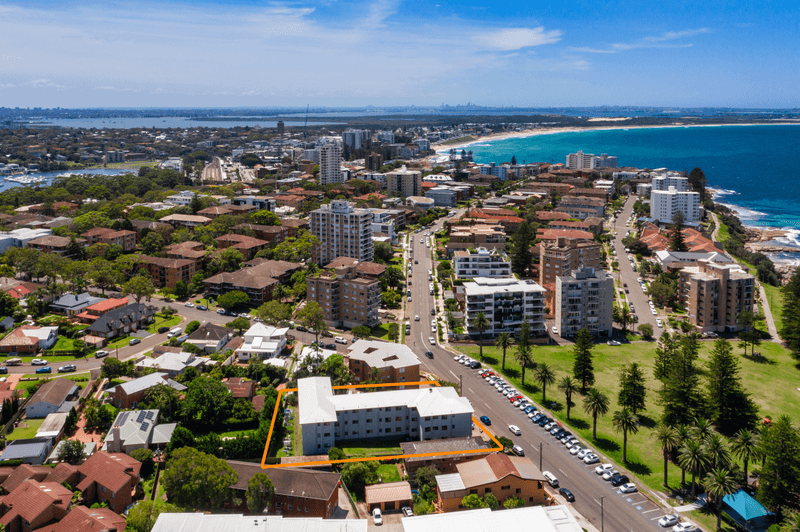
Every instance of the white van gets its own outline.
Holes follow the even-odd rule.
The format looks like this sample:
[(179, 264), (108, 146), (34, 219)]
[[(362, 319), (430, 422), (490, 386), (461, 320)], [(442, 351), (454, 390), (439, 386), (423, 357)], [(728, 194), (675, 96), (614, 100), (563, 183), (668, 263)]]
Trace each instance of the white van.
[(554, 488), (558, 487), (559, 483), (558, 479), (552, 473), (548, 471), (544, 471), (543, 474), (544, 477), (550, 485)]
[(168, 334), (168, 338), (172, 338), (177, 336), (181, 334), (182, 330), (182, 328), (178, 327), (171, 329)]

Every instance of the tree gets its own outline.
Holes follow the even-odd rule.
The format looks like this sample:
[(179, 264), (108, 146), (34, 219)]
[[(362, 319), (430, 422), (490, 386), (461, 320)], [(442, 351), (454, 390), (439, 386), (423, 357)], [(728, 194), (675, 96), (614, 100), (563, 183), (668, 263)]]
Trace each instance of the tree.
[(350, 330), (354, 337), (359, 338), (367, 338), (371, 336), (371, 330), (368, 326), (364, 325), (360, 325)]
[(573, 394), (578, 393), (580, 389), (580, 387), (576, 381), (572, 377), (564, 376), (559, 383), (558, 386), (559, 391), (565, 394), (565, 399), (567, 411), (565, 415), (569, 421), (571, 408), (574, 404), (572, 401)]
[(435, 511), (435, 507), (432, 503), (421, 498), (417, 498), (414, 504), (413, 509), (415, 515), (427, 515), (431, 514)]
[(84, 447), (83, 443), (77, 440), (64, 440), (61, 445), (58, 452), (58, 461), (65, 462), (74, 465), (79, 463), (84, 458)]
[(629, 433), (636, 434), (639, 428), (639, 418), (633, 411), (626, 407), (623, 408), (623, 409), (614, 413), (612, 421), (612, 425), (616, 432), (623, 432), (623, 462), (627, 464), (627, 437)]
[(583, 399), (583, 407), (585, 412), (593, 418), (593, 439), (596, 440), (596, 429), (597, 417), (604, 415), (608, 412), (609, 404), (609, 400), (607, 396), (593, 387)]
[(749, 484), (748, 475), (748, 466), (751, 461), (760, 459), (762, 457), (761, 444), (761, 438), (758, 433), (750, 430), (742, 429), (731, 439), (731, 451), (734, 456), (742, 461), (745, 487)]
[(194, 320), (189, 322), (186, 326), (185, 331), (186, 334), (191, 334), (194, 332), (200, 327), (201, 323), (196, 320)]
[(427, 486), (435, 490), (436, 485), (436, 481), (435, 477), (442, 473), (432, 466), (425, 466), (418, 469), (415, 474), (415, 480), (419, 488)]
[(147, 255), (157, 255), (164, 251), (165, 241), (162, 235), (158, 232), (154, 231), (149, 231), (141, 240), (142, 252)]
[(159, 416), (162, 421), (171, 421), (175, 420), (181, 410), (180, 403), (181, 398), (179, 392), (166, 384), (151, 387), (145, 391), (145, 401), (149, 407), (160, 411)]
[(656, 430), (652, 434), (658, 442), (664, 461), (664, 475), (663, 484), (666, 488), (668, 485), (668, 467), (669, 455), (678, 446), (678, 439), (675, 429), (664, 424), (660, 424)]
[(701, 441), (695, 440), (687, 440), (680, 449), (678, 457), (678, 462), (682, 467), (691, 471), (692, 475), (692, 498), (696, 498), (696, 477), (700, 474), (709, 463), (709, 459), (704, 446)]
[(392, 259), (394, 255), (394, 250), (390, 244), (386, 242), (379, 242), (374, 244), (373, 250), (374, 260), (379, 263), (388, 264)]
[(686, 252), (688, 249), (685, 243), (684, 236), (682, 232), (684, 228), (684, 216), (681, 210), (674, 211), (672, 218), (672, 231), (670, 245), (670, 249), (677, 252)]
[(696, 167), (688, 174), (688, 182), (692, 190), (699, 193), (700, 197), (700, 204), (703, 205), (706, 198), (706, 188), (707, 180), (705, 174), (701, 169)]
[(195, 447), (195, 440), (194, 436), (188, 428), (178, 425), (173, 432), (173, 433), (167, 447), (167, 455), (170, 457), (175, 450), (185, 447)]
[(541, 384), (542, 388), (542, 403), (546, 405), (546, 389), (547, 385), (553, 384), (556, 379), (555, 373), (551, 367), (545, 363), (539, 363), (535, 372), (535, 380)]
[(483, 355), (482, 351), (483, 343), (483, 335), (484, 331), (490, 327), (491, 323), (486, 316), (484, 312), (480, 311), (473, 320), (472, 327), (479, 331), (479, 343), (480, 357), (483, 361)]
[(633, 414), (637, 414), (641, 411), (645, 410), (646, 388), (644, 375), (638, 364), (634, 362), (627, 366), (623, 367), (620, 378), (620, 389), (618, 399), (618, 404), (623, 407), (630, 409)]
[(758, 418), (758, 411), (757, 407), (745, 390), (741, 382), (738, 363), (733, 354), (731, 345), (726, 339), (719, 339), (715, 341), (708, 365), (708, 373), (707, 396), (709, 408), (713, 419), (723, 433), (731, 434), (743, 429), (753, 429)]
[(377, 472), (378, 466), (378, 462), (354, 462), (345, 464), (342, 470), (342, 480), (351, 491), (363, 496), (365, 486), (371, 484), (376, 483), (378, 479)]
[(517, 347), (515, 354), (515, 358), (520, 364), (522, 371), (521, 379), (521, 383), (524, 387), (525, 380), (525, 376), (526, 368), (532, 367), (534, 362), (530, 346), (523, 343), (519, 343)]
[(132, 295), (138, 304), (143, 299), (148, 299), (155, 293), (156, 289), (150, 276), (146, 274), (141, 274), (133, 277), (122, 286), (122, 293), (125, 295)]
[(250, 321), (246, 318), (242, 317), (238, 317), (233, 320), (225, 325), (226, 327), (234, 329), (240, 334), (245, 330), (250, 328)]
[(104, 359), (101, 368), (101, 377), (110, 379), (111, 380), (121, 377), (128, 377), (133, 375), (134, 369), (133, 360), (125, 362), (109, 357)]
[(642, 335), (644, 339), (648, 341), (652, 340), (654, 331), (652, 324), (645, 323), (638, 326), (638, 330)]
[(384, 273), (383, 277), (386, 281), (389, 286), (396, 288), (399, 286), (404, 277), (402, 270), (397, 266), (392, 265), (387, 267)]
[(226, 385), (222, 382), (206, 376), (193, 379), (189, 384), (182, 405), (184, 419), (189, 425), (204, 426), (214, 426), (228, 418), (233, 404), (233, 399)]
[(761, 340), (760, 335), (762, 334), (754, 327), (757, 319), (755, 314), (750, 309), (745, 309), (740, 312), (738, 319), (738, 323), (741, 328), (739, 335), (740, 341), (740, 347), (743, 347), (745, 356), (747, 353), (747, 348), (749, 344), (751, 347), (751, 355), (753, 354), (755, 346), (760, 344)]
[(502, 366), (502, 370), (505, 371), (505, 367), (506, 355), (507, 350), (513, 343), (513, 337), (508, 333), (503, 333), (499, 334), (496, 340), (496, 346), (502, 349), (503, 351)]
[(153, 454), (151, 450), (146, 448), (139, 448), (131, 451), (130, 456), (141, 463), (142, 465), (140, 472), (141, 478), (148, 478), (152, 473), (154, 464), (152, 456)]
[(535, 232), (527, 220), (523, 220), (514, 234), (511, 239), (510, 250), (511, 267), (513, 272), (522, 277), (532, 263), (532, 255), (530, 249), (536, 238)]
[(181, 299), (189, 297), (189, 289), (186, 283), (182, 280), (178, 280), (175, 285), (174, 292), (176, 298)]
[(800, 532), (800, 513), (796, 512), (791, 512), (785, 519), (779, 528), (778, 532)]
[(715, 468), (706, 475), (704, 483), (708, 496), (711, 498), (716, 508), (717, 524), (717, 531), (721, 530), (721, 514), (724, 497), (736, 493), (739, 489), (734, 476), (729, 469), (723, 468)]
[(504, 501), (503, 505), (505, 509), (509, 509), (520, 508), (525, 506), (524, 500), (518, 497), (510, 497)]
[(161, 480), (170, 499), (180, 507), (190, 509), (220, 509), (228, 497), (231, 486), (238, 481), (238, 474), (226, 461), (202, 452), (190, 447), (184, 447), (174, 451), (162, 475)]
[(262, 514), (270, 505), (275, 492), (274, 486), (268, 476), (263, 473), (257, 473), (247, 482), (246, 499), (247, 506), (251, 513), (256, 514)]
[(800, 505), (800, 434), (790, 418), (784, 415), (775, 420), (762, 434), (763, 464), (760, 473), (758, 491), (758, 500), (767, 507), (781, 516), (786, 512), (792, 510), (798, 510)]
[(730, 465), (730, 451), (725, 439), (719, 434), (715, 432), (702, 441), (703, 442), (708, 458), (711, 469), (722, 467), (727, 469)]
[(791, 350), (795, 359), (800, 359), (800, 267), (798, 267), (786, 285), (782, 288), (783, 302), (783, 324), (780, 335), (786, 344), (787, 348)]
[(661, 336), (655, 353), (654, 372), (654, 377), (658, 380), (665, 384), (672, 364), (672, 360), (677, 349), (677, 342), (672, 338), (668, 332), (664, 331)]
[(142, 500), (137, 503), (130, 509), (126, 518), (126, 526), (125, 530), (129, 532), (151, 532), (160, 514), (165, 513), (178, 513), (182, 510), (173, 505), (159, 501)]
[(260, 210), (250, 215), (250, 222), (257, 225), (280, 226), (281, 224), (280, 218), (274, 213), (270, 211), (266, 210)]
[(495, 496), (490, 492), (484, 495), (483, 499), (484, 503), (489, 509), (493, 511), (499, 509), (499, 502)]
[(296, 315), (300, 322), (308, 328), (313, 330), (315, 333), (317, 342), (319, 339), (319, 334), (328, 331), (328, 326), (325, 320), (325, 315), (320, 305), (314, 301), (308, 301), (303, 308), (298, 311)]
[(671, 426), (691, 423), (703, 409), (703, 397), (700, 390), (699, 373), (695, 364), (699, 348), (697, 338), (693, 335), (679, 337), (678, 347), (671, 360), (664, 388), (660, 395), (660, 402), (664, 409), (664, 421)]
[(577, 334), (575, 338), (575, 343), (573, 351), (574, 355), (573, 375), (580, 384), (584, 393), (588, 387), (593, 385), (595, 381), (592, 352), (593, 344), (593, 338), (590, 332), (586, 328), (582, 328)]
[(242, 306), (246, 305), (250, 302), (250, 298), (244, 291), (234, 290), (233, 291), (227, 292), (218, 296), (217, 301), (217, 306), (229, 311), (241, 305)]
[(488, 506), (483, 499), (478, 495), (473, 493), (466, 496), (462, 499), (462, 507), (469, 509), (474, 509), (485, 508)]

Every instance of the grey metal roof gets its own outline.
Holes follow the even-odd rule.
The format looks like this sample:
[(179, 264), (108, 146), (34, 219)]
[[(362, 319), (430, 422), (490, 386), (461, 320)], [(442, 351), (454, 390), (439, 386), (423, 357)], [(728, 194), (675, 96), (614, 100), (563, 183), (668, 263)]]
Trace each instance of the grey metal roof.
[(460, 474), (458, 473), (449, 474), (439, 475), (435, 477), (439, 491), (443, 493), (463, 490), (467, 490), (464, 484)]
[(0, 456), (0, 461), (39, 457), (45, 455), (51, 443), (52, 439), (26, 439), (22, 440), (12, 440)]
[(105, 298), (100, 298), (92, 296), (87, 292), (79, 294), (65, 294), (52, 303), (53, 306), (68, 308), (71, 308), (91, 305), (105, 300)]

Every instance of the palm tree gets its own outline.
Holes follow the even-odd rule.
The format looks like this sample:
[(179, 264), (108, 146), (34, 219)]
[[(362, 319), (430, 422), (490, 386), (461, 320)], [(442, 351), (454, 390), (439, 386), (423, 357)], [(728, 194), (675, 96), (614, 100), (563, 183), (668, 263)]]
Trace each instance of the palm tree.
[(800, 513), (796, 512), (792, 512), (786, 517), (780, 527), (779, 532), (800, 532)]
[(480, 358), (483, 360), (482, 348), (483, 344), (483, 332), (492, 325), (483, 312), (479, 312), (476, 316), (473, 321), (472, 326), (479, 331), (480, 335), (479, 347), (480, 351)]
[(717, 531), (721, 530), (721, 513), (724, 497), (737, 492), (739, 488), (735, 478), (729, 469), (722, 468), (716, 468), (709, 472), (704, 479), (704, 483), (708, 496), (712, 498), (716, 507), (717, 523)]
[(698, 475), (702, 473), (703, 469), (708, 465), (709, 461), (705, 448), (701, 442), (696, 440), (690, 440), (685, 442), (679, 453), (678, 460), (682, 467), (691, 470), (692, 474), (692, 498), (696, 498), (696, 479)]
[(571, 398), (573, 394), (578, 392), (581, 388), (573, 378), (569, 376), (564, 376), (558, 385), (559, 391), (563, 392), (565, 395), (567, 410), (566, 415), (568, 421), (570, 418), (570, 411), (572, 404)]
[(730, 452), (724, 439), (718, 434), (712, 434), (704, 442), (705, 449), (710, 461), (710, 466), (712, 469), (723, 468), (728, 468), (730, 464)]
[[(676, 437), (677, 441), (676, 448), (679, 449), (683, 447), (685, 443), (691, 440), (692, 436), (691, 430), (686, 424), (680, 424), (676, 429)], [(679, 460), (679, 465), (681, 468), (681, 486), (685, 486), (686, 482), (685, 481), (686, 468), (681, 465)]]
[(504, 372), (505, 368), (506, 352), (509, 347), (513, 344), (513, 337), (508, 333), (503, 333), (499, 334), (496, 340), (496, 346), (503, 350), (502, 369)]
[(523, 344), (518, 344), (515, 354), (515, 357), (520, 364), (522, 371), (522, 375), (521, 384), (524, 385), (526, 368), (531, 366), (533, 363), (533, 359), (530, 346)]
[(287, 296), (287, 289), (281, 284), (277, 284), (274, 288), (272, 294), (274, 298), (278, 299), (280, 303), (283, 303), (283, 299)]
[(538, 364), (535, 374), (535, 378), (542, 386), (542, 403), (546, 404), (546, 385), (555, 383), (556, 377), (554, 371), (545, 363)]
[(748, 486), (748, 465), (751, 460), (758, 460), (761, 456), (760, 444), (761, 440), (760, 435), (756, 432), (750, 431), (746, 429), (741, 429), (731, 441), (731, 450), (735, 457), (742, 460), (744, 473), (745, 485)]
[(711, 437), (715, 433), (713, 425), (710, 420), (700, 417), (695, 419), (694, 425), (691, 429), (694, 437), (699, 440), (704, 441)]
[(593, 387), (583, 399), (583, 406), (584, 410), (587, 414), (592, 416), (593, 422), (593, 439), (596, 440), (596, 424), (598, 415), (604, 415), (608, 412), (609, 404), (609, 400), (607, 396)]
[(635, 434), (638, 432), (639, 426), (639, 417), (626, 407), (621, 410), (616, 412), (615, 412), (612, 420), (612, 424), (615, 430), (623, 433), (623, 462), (627, 464), (627, 439), (628, 433)]
[(627, 305), (623, 304), (619, 314), (619, 321), (622, 326), (623, 334), (627, 331), (627, 326), (632, 322), (632, 317), (629, 309)]
[(668, 485), (668, 463), (670, 454), (678, 444), (678, 437), (676, 431), (671, 427), (662, 423), (651, 435), (656, 438), (661, 448), (661, 450), (664, 460), (664, 479), (663, 484), (666, 488)]

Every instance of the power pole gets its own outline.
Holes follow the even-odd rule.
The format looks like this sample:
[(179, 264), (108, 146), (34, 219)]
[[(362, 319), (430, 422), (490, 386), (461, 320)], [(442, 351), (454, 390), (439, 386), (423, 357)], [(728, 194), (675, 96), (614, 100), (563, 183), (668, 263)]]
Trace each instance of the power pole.
[(540, 448), (539, 463), (539, 467), (541, 473), (542, 467), (542, 458), (543, 446), (543, 442), (540, 442), (539, 444)]
[(601, 532), (604, 532), (604, 505), (603, 507), (604, 500), (604, 496), (600, 496), (601, 508)]
[(459, 375), (459, 396), (463, 396), (463, 376), (461, 375)]

